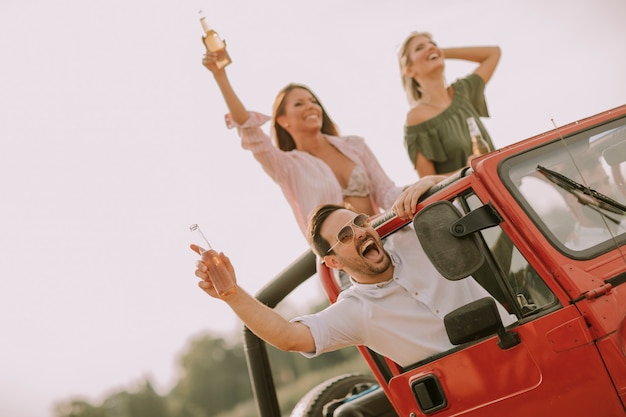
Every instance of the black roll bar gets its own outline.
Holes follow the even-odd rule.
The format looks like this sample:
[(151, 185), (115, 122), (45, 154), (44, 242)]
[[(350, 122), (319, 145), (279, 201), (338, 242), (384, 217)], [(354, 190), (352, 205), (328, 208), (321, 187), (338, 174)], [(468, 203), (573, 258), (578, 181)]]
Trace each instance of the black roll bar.
[[(244, 327), (244, 350), (250, 379), (259, 417), (275, 417), (281, 415), (265, 342), (254, 334), (246, 327)], [(275, 306), (300, 285), (316, 273), (316, 257), (311, 250), (308, 250), (264, 287), (256, 296), (259, 301), (271, 308), (275, 308)]]
[[(244, 326), (244, 350), (254, 397), (259, 417), (275, 417), (281, 415), (265, 342)], [(259, 291), (255, 298), (272, 309), (282, 300), (304, 282), (317, 273), (316, 255), (309, 249), (304, 253)], [(470, 168), (465, 168), (454, 174), (432, 187), (420, 197), (419, 202), (448, 185), (473, 172)], [(381, 216), (381, 221), (394, 220), (395, 214), (388, 212), (386, 216)], [(402, 222), (396, 217), (396, 223), (406, 224), (407, 221)]]

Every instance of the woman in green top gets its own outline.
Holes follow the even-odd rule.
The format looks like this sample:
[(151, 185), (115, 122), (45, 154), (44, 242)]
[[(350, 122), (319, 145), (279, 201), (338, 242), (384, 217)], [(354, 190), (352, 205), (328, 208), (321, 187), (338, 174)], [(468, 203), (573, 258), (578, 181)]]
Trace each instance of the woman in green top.
[[(402, 80), (411, 108), (407, 114), (405, 130), (405, 146), (419, 177), (436, 174), (448, 175), (466, 166), (472, 158), (472, 146), (467, 124), (467, 117), (474, 117), (484, 138), (492, 151), (494, 146), (485, 128), (480, 120), (480, 116), (489, 116), (484, 95), (484, 89), (494, 72), (500, 57), (500, 47), (494, 46), (449, 48), (442, 49), (437, 46), (429, 33), (412, 32), (405, 40), (399, 53)], [(444, 58), (472, 61), (479, 64), (473, 73), (456, 81), (450, 86), (446, 85), (444, 70)]]

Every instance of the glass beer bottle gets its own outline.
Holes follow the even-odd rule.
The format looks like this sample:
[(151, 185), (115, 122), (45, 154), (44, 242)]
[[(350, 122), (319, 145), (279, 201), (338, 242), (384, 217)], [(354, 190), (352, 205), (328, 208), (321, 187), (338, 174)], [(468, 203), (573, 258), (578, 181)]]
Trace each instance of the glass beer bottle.
[(490, 151), (488, 143), (484, 139), (482, 135), (474, 117), (470, 117), (466, 120), (468, 127), (472, 143), (472, 152), (474, 156), (479, 156), (487, 153)]
[(226, 45), (215, 30), (209, 27), (204, 16), (199, 19), (204, 33), (203, 38), (203, 42), (208, 51), (218, 54), (218, 59), (216, 62), (217, 67), (220, 69), (224, 68), (232, 62), (230, 57), (226, 49)]
[(225, 297), (236, 291), (236, 284), (234, 278), (216, 251), (212, 247), (196, 223), (190, 226), (190, 230), (198, 235), (202, 239), (197, 239), (204, 241), (206, 244), (207, 248), (201, 252), (202, 260), (207, 266), (209, 277), (219, 297)]

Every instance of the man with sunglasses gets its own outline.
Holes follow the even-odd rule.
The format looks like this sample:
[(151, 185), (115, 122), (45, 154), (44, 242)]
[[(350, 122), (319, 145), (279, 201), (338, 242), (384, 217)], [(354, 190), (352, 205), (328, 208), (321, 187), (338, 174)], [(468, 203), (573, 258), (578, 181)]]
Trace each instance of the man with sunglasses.
[[(265, 341), (282, 350), (299, 352), (308, 357), (352, 345), (364, 345), (406, 367), (431, 355), (453, 348), (444, 329), (443, 318), (449, 312), (470, 302), (490, 295), (477, 282), (470, 278), (459, 281), (448, 281), (439, 274), (430, 262), (422, 249), (411, 224), (394, 233), (384, 241), (370, 223), (367, 215), (356, 213), (340, 205), (322, 205), (311, 216), (308, 227), (308, 239), (315, 253), (322, 258), (328, 267), (345, 271), (351, 276), (352, 285), (340, 293), (336, 302), (320, 312), (287, 320), (239, 288), (234, 294), (223, 298), (252, 332)], [(415, 207), (418, 198), (425, 191), (423, 182), (419, 187), (412, 186), (396, 204), (393, 210), (401, 217), (411, 215), (409, 207)], [(207, 266), (200, 260), (195, 275), (202, 279), (198, 285), (211, 296), (217, 297), (211, 284)], [(508, 325), (515, 320), (498, 304), (504, 324)], [(234, 280), (234, 271), (227, 257), (221, 255)]]
[[(341, 293), (336, 303), (319, 313), (300, 317), (293, 320), (306, 326), (314, 337), (316, 350), (304, 355), (311, 356), (352, 344), (367, 346), (371, 349), (392, 359), (401, 366), (407, 366), (432, 355), (452, 348), (443, 324), (443, 316), (455, 309), (490, 294), (471, 278), (458, 281), (448, 281), (438, 273), (424, 252), (411, 224), (394, 233), (383, 241), (366, 216), (357, 214), (340, 206), (326, 205), (316, 210), (309, 223), (308, 238), (313, 249), (330, 268), (344, 270), (351, 276), (352, 286)], [(498, 305), (504, 324), (511, 324), (514, 320), (502, 306)]]

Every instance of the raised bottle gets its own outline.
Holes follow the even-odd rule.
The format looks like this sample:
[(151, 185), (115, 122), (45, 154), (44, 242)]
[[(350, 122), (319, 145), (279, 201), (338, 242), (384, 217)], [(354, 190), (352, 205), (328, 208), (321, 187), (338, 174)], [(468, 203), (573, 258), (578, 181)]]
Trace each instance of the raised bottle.
[(207, 266), (209, 277), (217, 293), (222, 298), (231, 294), (236, 290), (236, 283), (232, 275), (216, 251), (213, 249), (197, 224), (190, 225), (190, 230), (198, 235), (198, 240), (206, 243), (207, 248), (201, 252), (202, 260)]
[(470, 117), (466, 120), (468, 127), (472, 143), (472, 152), (474, 156), (479, 156), (487, 153), (490, 151), (488, 143), (484, 139), (474, 117)]
[(232, 62), (230, 57), (226, 49), (226, 45), (215, 30), (209, 27), (206, 21), (205, 16), (200, 17), (200, 21), (202, 28), (205, 33), (203, 36), (203, 42), (208, 51), (218, 54), (218, 59), (216, 62), (217, 67), (221, 69), (227, 66)]

